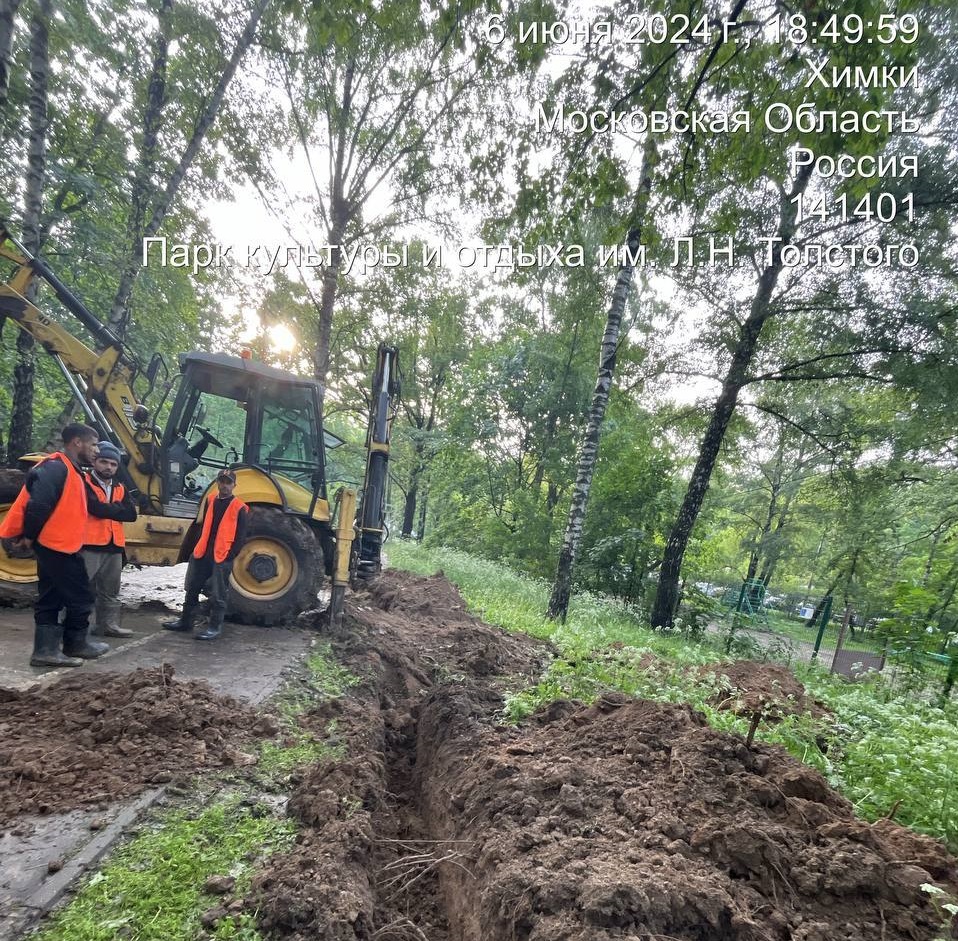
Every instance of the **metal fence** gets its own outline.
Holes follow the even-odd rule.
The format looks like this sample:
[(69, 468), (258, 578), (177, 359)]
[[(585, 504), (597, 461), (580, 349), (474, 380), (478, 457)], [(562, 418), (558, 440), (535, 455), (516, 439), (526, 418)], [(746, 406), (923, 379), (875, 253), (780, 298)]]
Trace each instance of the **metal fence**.
[[(816, 662), (824, 668), (853, 680), (880, 673), (889, 691), (931, 701), (940, 701), (950, 697), (958, 676), (958, 657), (928, 649), (920, 641), (912, 644), (896, 641), (883, 632), (881, 621), (858, 613), (850, 605), (834, 617), (826, 607), (812, 624), (811, 618), (798, 616), (792, 608), (786, 612), (764, 609), (758, 615), (741, 609), (732, 602), (708, 627), (709, 643), (731, 655), (749, 659), (810, 663)], [(922, 632), (916, 628), (913, 636), (920, 637)], [(936, 636), (932, 641), (941, 644), (941, 638)]]

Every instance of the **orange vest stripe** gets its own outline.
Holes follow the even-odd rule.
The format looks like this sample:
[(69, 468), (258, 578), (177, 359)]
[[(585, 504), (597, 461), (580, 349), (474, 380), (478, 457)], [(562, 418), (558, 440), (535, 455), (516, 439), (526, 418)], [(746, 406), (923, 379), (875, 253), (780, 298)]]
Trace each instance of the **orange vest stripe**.
[[(69, 554), (77, 553), (82, 546), (88, 517), (87, 500), (84, 481), (68, 457), (60, 452), (56, 452), (39, 463), (54, 459), (61, 460), (67, 468), (67, 475), (63, 490), (55, 508), (37, 537), (37, 542), (49, 549)], [(29, 500), (29, 492), (24, 485), (0, 526), (0, 538), (14, 538), (22, 536), (26, 506)]]
[[(90, 516), (87, 523), (83, 546), (105, 546), (110, 544), (111, 540), (117, 547), (125, 547), (125, 536), (123, 524), (117, 521)], [(118, 503), (122, 501), (125, 495), (125, 490), (122, 483), (117, 483), (113, 485), (111, 501), (107, 500), (106, 492), (90, 474), (86, 479), (102, 503)]]
[[(221, 519), (216, 535), (213, 548), (214, 561), (218, 563), (224, 561), (229, 553), (235, 539), (239, 513), (248, 508), (242, 501), (234, 497)], [(198, 559), (203, 557), (206, 552), (213, 521), (213, 505), (216, 498), (212, 493), (207, 501), (206, 509), (201, 534), (193, 552), (193, 556)]]

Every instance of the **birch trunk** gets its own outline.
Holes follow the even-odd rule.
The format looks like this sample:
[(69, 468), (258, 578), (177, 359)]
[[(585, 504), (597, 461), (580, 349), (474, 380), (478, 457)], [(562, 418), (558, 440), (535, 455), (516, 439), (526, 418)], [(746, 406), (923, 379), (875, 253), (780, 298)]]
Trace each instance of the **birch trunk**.
[[(46, 139), (49, 122), (47, 110), (49, 74), (48, 31), (53, 0), (38, 0), (30, 25), (30, 73), (28, 158), (24, 201), (23, 238), (25, 248), (32, 254), (39, 249), (43, 191), (46, 167)], [(24, 331), (18, 331), (10, 430), (8, 438), (8, 458), (11, 463), (32, 449), (35, 364), (35, 345), (32, 337)], [(36, 301), (37, 287), (35, 280), (28, 289), (27, 300)]]
[(603, 422), (613, 382), (622, 321), (634, 274), (633, 259), (639, 250), (650, 199), (652, 175), (658, 157), (652, 135), (648, 135), (644, 144), (642, 178), (637, 192), (627, 239), (628, 256), (619, 270), (612, 296), (600, 349), (599, 368), (586, 427), (580, 447), (570, 509), (547, 613), (549, 618), (565, 620), (570, 602), (573, 570), (580, 546), (586, 510), (596, 465)]
[[(661, 567), (657, 591), (650, 620), (653, 627), (671, 629), (678, 600), (681, 566), (691, 533), (702, 505), (727, 427), (735, 410), (739, 393), (747, 381), (747, 372), (757, 348), (764, 324), (772, 314), (771, 297), (782, 268), (780, 249), (775, 254), (773, 262), (761, 274), (748, 317), (742, 325), (729, 368), (700, 447), (699, 456), (691, 476), (685, 497), (668, 539)], [(797, 177), (791, 192), (782, 197), (777, 235), (781, 239), (780, 246), (790, 243), (796, 227), (796, 208), (789, 200), (806, 190), (810, 175), (804, 167)]]
[(4, 109), (8, 98), (10, 81), (15, 17), (22, 0), (0, 0), (0, 112)]

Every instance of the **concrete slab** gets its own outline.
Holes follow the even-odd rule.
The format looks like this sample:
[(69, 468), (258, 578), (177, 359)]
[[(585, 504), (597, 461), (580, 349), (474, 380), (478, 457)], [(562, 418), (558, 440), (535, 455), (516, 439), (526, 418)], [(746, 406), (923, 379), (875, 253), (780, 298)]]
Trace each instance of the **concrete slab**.
[(300, 628), (274, 627), (262, 628), (225, 622), (223, 635), (215, 642), (198, 642), (191, 635), (162, 631), (161, 621), (170, 617), (170, 612), (138, 609), (125, 612), (122, 624), (135, 632), (131, 638), (103, 638), (112, 648), (109, 653), (78, 668), (45, 669), (29, 667), (33, 633), (32, 611), (4, 609), (0, 611), (0, 687), (23, 689), (38, 683), (49, 683), (77, 670), (89, 672), (128, 672), (141, 667), (154, 667), (164, 663), (172, 664), (178, 679), (205, 679), (218, 691), (255, 703), (261, 702), (275, 691), (286, 666), (307, 650), (314, 634)]

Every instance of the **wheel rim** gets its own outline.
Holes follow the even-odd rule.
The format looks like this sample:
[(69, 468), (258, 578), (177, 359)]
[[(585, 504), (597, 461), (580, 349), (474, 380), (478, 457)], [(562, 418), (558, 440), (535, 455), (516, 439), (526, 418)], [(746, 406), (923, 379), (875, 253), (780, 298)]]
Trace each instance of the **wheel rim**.
[(298, 579), (299, 567), (296, 557), (286, 544), (266, 537), (254, 537), (246, 542), (234, 561), (230, 582), (232, 587), (242, 596), (259, 601), (267, 601), (280, 598), (292, 589)]
[(5, 581), (19, 583), (29, 583), (37, 581), (36, 559), (31, 558), (21, 559), (11, 558), (0, 548), (0, 581)]

